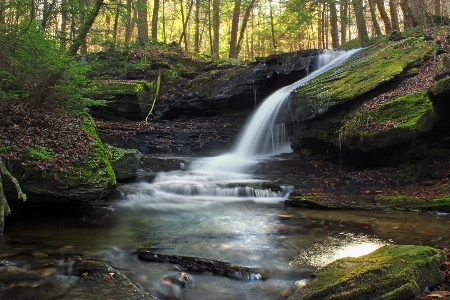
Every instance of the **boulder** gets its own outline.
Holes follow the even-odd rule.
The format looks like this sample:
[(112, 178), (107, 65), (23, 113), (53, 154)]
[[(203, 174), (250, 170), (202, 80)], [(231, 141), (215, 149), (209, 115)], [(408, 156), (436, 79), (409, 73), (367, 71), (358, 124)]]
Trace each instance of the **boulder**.
[(117, 181), (124, 181), (132, 179), (137, 177), (137, 171), (140, 166), (142, 155), (138, 150), (134, 149), (127, 149), (119, 148), (109, 145), (105, 145), (110, 161), (116, 177)]
[(396, 300), (411, 299), (418, 295), (427, 287), (437, 285), (444, 280), (439, 267), (446, 259), (446, 253), (442, 250), (425, 246), (399, 245), (387, 245), (369, 254), (357, 258), (349, 257), (337, 260), (317, 270), (312, 276), (313, 278), (305, 288), (296, 288), (293, 295), (288, 300), (306, 300), (310, 299), (335, 300), (366, 300), (373, 299)]

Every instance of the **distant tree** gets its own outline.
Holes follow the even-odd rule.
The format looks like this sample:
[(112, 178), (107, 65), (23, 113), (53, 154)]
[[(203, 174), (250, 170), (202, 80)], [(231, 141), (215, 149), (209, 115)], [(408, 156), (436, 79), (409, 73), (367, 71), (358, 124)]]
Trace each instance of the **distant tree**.
[(392, 30), (400, 31), (399, 21), (398, 14), (398, 0), (389, 0), (389, 10), (392, 23)]
[(152, 39), (153, 39), (157, 40), (158, 34), (158, 24), (159, 8), (159, 4), (160, 4), (159, 0), (154, 0), (153, 5), (152, 24), (151, 35)]
[(339, 46), (339, 34), (338, 21), (336, 5), (336, 1), (334, 0), (329, 0), (330, 18), (331, 35), (332, 43), (332, 48), (338, 48)]
[(340, 24), (341, 44), (344, 44), (347, 40), (347, 33), (348, 15), (348, 9), (349, 5), (348, 4), (348, 0), (341, 0), (340, 3)]
[(382, 35), (381, 29), (377, 20), (377, 17), (375, 3), (376, 0), (368, 0), (371, 17), (373, 29), (374, 29), (375, 36), (379, 37), (380, 36)]
[(352, 2), (355, 14), (357, 28), (358, 32), (358, 36), (361, 48), (362, 47), (367, 47), (369, 43), (369, 39), (363, 11), (363, 0), (352, 0)]
[(230, 40), (229, 45), (230, 45), (229, 50), (229, 58), (237, 58), (237, 42), (239, 26), (240, 12), (241, 4), (241, 0), (234, 0), (234, 6), (231, 24)]
[(149, 37), (148, 32), (148, 26), (147, 5), (147, 0), (138, 0), (137, 11), (137, 17), (138, 37), (138, 42), (140, 43), (144, 43), (148, 38)]
[(391, 33), (392, 32), (392, 28), (390, 20), (388, 15), (386, 12), (384, 4), (384, 0), (376, 0), (377, 5), (379, 12), (384, 24), (385, 28), (385, 34), (387, 35)]
[(215, 59), (219, 59), (219, 53), (220, 33), (220, 0), (213, 0), (212, 5), (213, 3), (213, 9), (212, 7), (213, 13), (213, 22), (212, 26), (213, 30), (212, 47), (212, 55)]

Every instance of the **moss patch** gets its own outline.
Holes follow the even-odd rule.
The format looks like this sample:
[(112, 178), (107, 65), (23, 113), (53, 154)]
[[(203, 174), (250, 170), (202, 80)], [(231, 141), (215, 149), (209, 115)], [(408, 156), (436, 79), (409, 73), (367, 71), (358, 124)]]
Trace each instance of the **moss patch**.
[(375, 148), (380, 148), (405, 142), (414, 138), (430, 130), (439, 119), (427, 92), (415, 94), (405, 95), (380, 105), (374, 109), (356, 113), (351, 120), (346, 123), (341, 130), (341, 136), (339, 142), (345, 144), (349, 149), (356, 148), (366, 151)]
[(295, 90), (291, 95), (291, 105), (294, 112), (294, 116), (297, 121), (302, 121), (311, 119), (324, 114), (332, 107), (350, 100), (354, 99), (395, 78), (404, 76), (404, 73), (420, 64), (423, 58), (430, 56), (434, 48), (434, 43), (430, 41), (426, 41), (422, 38), (410, 38), (401, 41), (378, 45), (373, 47), (344, 64), (321, 75)]
[(341, 300), (390, 299), (395, 300), (408, 299), (417, 295), (427, 286), (432, 286), (440, 283), (443, 279), (438, 267), (447, 259), (444, 251), (427, 246), (397, 245), (387, 245), (367, 255), (355, 258), (351, 257), (340, 259), (316, 271), (313, 279), (305, 288), (296, 290), (289, 300), (306, 299)]
[(439, 80), (430, 90), (430, 91), (433, 96), (437, 96), (447, 92), (450, 92), (450, 78), (446, 78)]

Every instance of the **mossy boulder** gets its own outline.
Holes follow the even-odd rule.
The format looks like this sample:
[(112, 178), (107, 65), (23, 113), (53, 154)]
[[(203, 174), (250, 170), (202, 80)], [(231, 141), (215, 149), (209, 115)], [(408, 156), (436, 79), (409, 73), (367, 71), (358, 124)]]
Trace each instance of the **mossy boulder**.
[(119, 148), (109, 145), (105, 145), (105, 148), (112, 167), (114, 171), (117, 181), (123, 181), (132, 179), (137, 177), (137, 171), (140, 166), (142, 155), (138, 150), (134, 149), (129, 149)]
[(427, 92), (425, 91), (420, 93), (401, 96), (393, 100), (380, 105), (373, 109), (356, 113), (341, 129), (340, 139), (335, 143), (341, 143), (350, 149), (357, 149), (365, 151), (373, 149), (386, 147), (403, 143), (415, 138), (430, 130), (439, 121), (439, 117)]
[(450, 78), (445, 78), (440, 80), (430, 89), (430, 93), (434, 96), (439, 96), (445, 93), (449, 94), (450, 92)]
[(410, 70), (420, 65), (424, 58), (430, 57), (434, 49), (434, 43), (420, 38), (409, 38), (404, 40), (377, 45), (365, 51), (342, 65), (327, 72), (319, 76), (293, 91), (291, 94), (290, 102), (293, 113), (293, 117), (295, 121), (306, 121), (325, 114), (332, 108), (357, 98), (365, 94), (382, 85), (394, 80), (399, 80), (409, 75)]
[(395, 300), (410, 299), (420, 294), (426, 287), (436, 285), (442, 282), (443, 278), (438, 267), (446, 260), (445, 251), (426, 246), (400, 245), (387, 245), (369, 254), (357, 258), (349, 257), (337, 260), (319, 269), (314, 273), (311, 282), (304, 288), (297, 288), (289, 300), (306, 300), (310, 299), (333, 300), (367, 300), (372, 299)]

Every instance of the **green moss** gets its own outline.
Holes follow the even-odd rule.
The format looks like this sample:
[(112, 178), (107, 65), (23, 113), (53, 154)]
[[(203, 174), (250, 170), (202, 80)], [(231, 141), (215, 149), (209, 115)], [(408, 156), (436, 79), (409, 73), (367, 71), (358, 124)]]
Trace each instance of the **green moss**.
[(93, 83), (97, 88), (99, 93), (103, 95), (136, 95), (143, 90), (144, 86), (147, 83), (143, 81), (130, 81), (110, 80), (105, 81), (97, 81)]
[(338, 260), (316, 271), (314, 278), (305, 289), (297, 290), (290, 299), (337, 299), (347, 300), (356, 299), (360, 300), (369, 299), (406, 299), (417, 295), (427, 286), (435, 285), (443, 281), (438, 266), (445, 261), (446, 256), (444, 251), (430, 247), (404, 245), (406, 246), (389, 245), (380, 248), (370, 254), (355, 258), (349, 257)]
[(104, 144), (105, 150), (108, 158), (111, 163), (117, 161), (124, 156), (124, 151), (122, 148), (118, 148), (107, 144)]
[(95, 122), (89, 114), (85, 114), (84, 118), (85, 122), (81, 125), (82, 129), (91, 134), (94, 138), (94, 157), (85, 161), (81, 166), (72, 168), (64, 175), (67, 185), (85, 184), (89, 183), (93, 184), (97, 183), (101, 186), (101, 183), (106, 181), (108, 185), (113, 186), (117, 184), (115, 174), (113, 170), (106, 150), (95, 129)]
[(291, 96), (291, 103), (297, 120), (301, 121), (310, 119), (323, 114), (331, 107), (336, 105), (356, 98), (372, 90), (382, 84), (392, 80), (397, 77), (405, 76), (409, 69), (416, 67), (424, 57), (430, 56), (434, 49), (434, 43), (430, 41), (425, 41), (420, 38), (408, 38), (410, 39), (378, 45), (371, 48), (346, 63), (319, 76), (294, 91)]
[(436, 96), (448, 92), (450, 92), (450, 78), (446, 78), (439, 80), (430, 90), (433, 95)]
[(434, 109), (433, 104), (429, 98), (428, 93), (425, 91), (417, 94), (410, 94), (399, 97), (393, 100), (377, 106), (376, 108), (357, 113), (342, 128), (339, 143), (343, 143), (350, 148), (358, 147), (359, 149), (368, 150), (401, 143), (411, 139), (430, 130), (435, 123), (440, 119)]
[(399, 195), (401, 196), (379, 196), (377, 200), (383, 207), (409, 210), (416, 209), (440, 210), (443, 211), (450, 211), (450, 196), (437, 197), (430, 200), (426, 200), (411, 196)]

